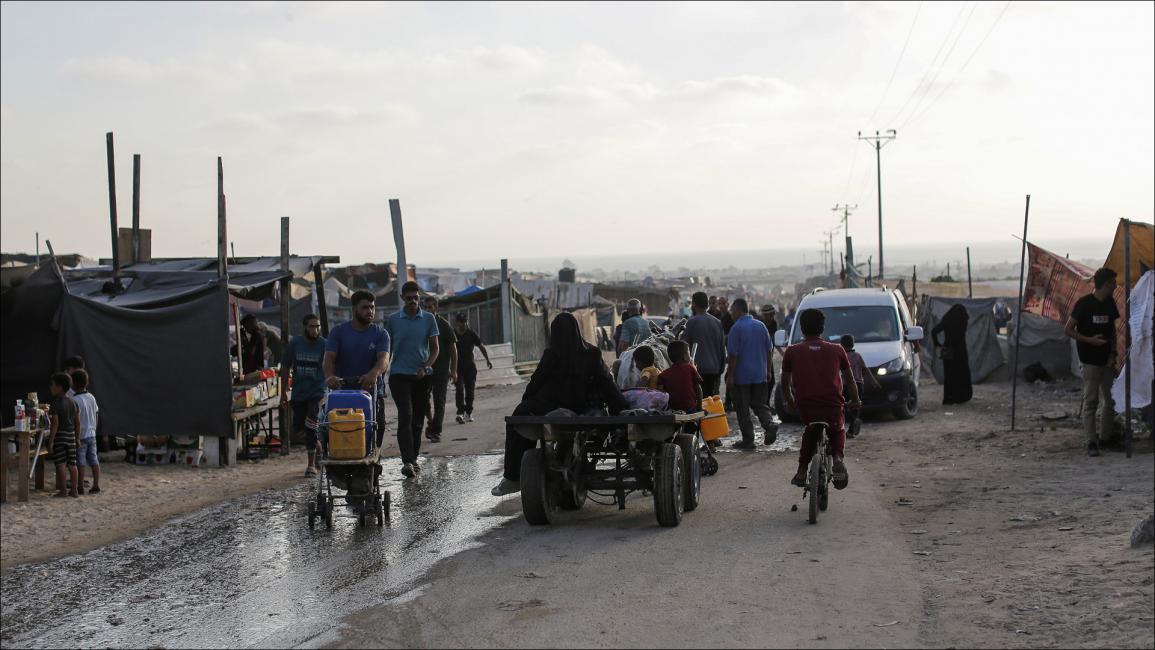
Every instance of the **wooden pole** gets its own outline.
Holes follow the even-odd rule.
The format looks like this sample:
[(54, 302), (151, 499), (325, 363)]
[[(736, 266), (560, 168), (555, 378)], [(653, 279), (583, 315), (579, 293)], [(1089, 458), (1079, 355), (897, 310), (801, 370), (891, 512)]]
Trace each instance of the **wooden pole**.
[(315, 285), (318, 302), (318, 315), (320, 320), (322, 332), (322, 336), (328, 337), (329, 333), (329, 327), (323, 275), (324, 273), (324, 263), (319, 261), (313, 267)]
[(118, 242), (119, 236), (117, 218), (114, 153), (113, 132), (107, 132), (106, 137), (106, 144), (110, 217), (113, 269), (113, 282), (117, 281), (119, 273), (119, 247)]
[[(281, 455), (289, 455), (291, 442), (288, 424), (289, 406), (286, 397), (288, 388), (287, 371), (283, 370), (281, 374), (281, 396), (278, 423), (281, 442)], [(290, 339), (289, 329), (291, 292), (291, 278), (285, 278), (280, 281), (280, 294), (282, 346), (287, 346)], [(289, 262), (290, 252), (290, 219), (287, 215), (281, 218), (281, 270), (286, 273), (290, 272)]]
[[(29, 502), (29, 483), (31, 443), (31, 432), (21, 432), (17, 434), (18, 444), (18, 450), (17, 502)], [(33, 417), (39, 417), (38, 412)]]
[(512, 305), (509, 279), (508, 274), (508, 259), (502, 259), (500, 263), (501, 271), (501, 297), (502, 319), (502, 328), (503, 342), (509, 343), (513, 343), (512, 312), (511, 305)]
[(1023, 298), (1027, 242), (1027, 233), (1028, 227), (1030, 194), (1026, 198), (1026, 202), (1021, 252), (1020, 279), (1015, 324), (1015, 347), (1012, 374), (1012, 398), (1011, 431), (1015, 430), (1017, 402), (1017, 384), (1019, 368), (1019, 354), (1021, 335), (1021, 324), (1023, 309)]
[(408, 280), (407, 263), (401, 210), (398, 199), (389, 199), (388, 203), (391, 217), (394, 240), (396, 248), (398, 275), (396, 282), (396, 289), (398, 297), (398, 309), (404, 309), (404, 301), (402, 297), (402, 287)]
[(134, 265), (140, 262), (140, 186), (141, 154), (133, 154), (133, 187), (132, 210), (132, 225), (131, 238), (132, 254), (131, 258)]
[(1130, 347), (1131, 343), (1130, 317), (1131, 311), (1129, 298), (1131, 285), (1130, 224), (1129, 219), (1122, 219), (1124, 230), (1124, 302), (1125, 306), (1124, 315), (1125, 320), (1124, 333), (1125, 358), (1124, 373), (1125, 394), (1124, 399), (1124, 441), (1126, 457), (1131, 459), (1132, 453), (1131, 398), (1131, 388), (1132, 380)]
[(227, 278), (227, 234), (226, 203), (223, 188), (223, 162), (222, 158), (218, 156), (218, 180), (217, 194), (218, 212), (218, 277)]
[(967, 260), (968, 282), (968, 298), (973, 298), (972, 272), (970, 252), (969, 245), (966, 249)]

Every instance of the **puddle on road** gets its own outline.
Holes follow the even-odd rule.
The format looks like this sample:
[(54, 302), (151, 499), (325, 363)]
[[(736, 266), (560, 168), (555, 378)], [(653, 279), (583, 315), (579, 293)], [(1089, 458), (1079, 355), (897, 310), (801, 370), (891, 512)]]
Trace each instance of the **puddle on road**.
[[(281, 647), (298, 645), (336, 625), (342, 616), (408, 593), (437, 561), (476, 546), (478, 537), (517, 515), (504, 514), (489, 493), (501, 467), (501, 455), (428, 458), (417, 481), (402, 481), (397, 459), (385, 461), (381, 485), (392, 493), (392, 516), (383, 527), (357, 525), (355, 518), (335, 517), (333, 529), (308, 529), (304, 506), (316, 490), (313, 482), (285, 490), (269, 491), (211, 507), (173, 521), (141, 537), (79, 555), (13, 568), (0, 581), (0, 628), (4, 647)], [(335, 514), (350, 514), (341, 504)]]

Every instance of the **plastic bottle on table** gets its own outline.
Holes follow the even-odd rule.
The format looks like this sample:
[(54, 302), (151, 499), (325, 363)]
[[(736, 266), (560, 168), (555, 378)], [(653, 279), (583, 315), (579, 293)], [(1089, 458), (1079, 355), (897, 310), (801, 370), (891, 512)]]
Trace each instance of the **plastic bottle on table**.
[(23, 432), (27, 430), (23, 402), (24, 401), (19, 399), (16, 401), (15, 414), (15, 427), (18, 432)]

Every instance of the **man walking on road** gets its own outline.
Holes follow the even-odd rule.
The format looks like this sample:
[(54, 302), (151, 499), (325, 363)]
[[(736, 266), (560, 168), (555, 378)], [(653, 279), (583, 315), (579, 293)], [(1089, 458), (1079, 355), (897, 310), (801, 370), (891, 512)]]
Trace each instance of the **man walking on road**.
[[(1093, 275), (1095, 290), (1081, 298), (1074, 306), (1065, 327), (1065, 334), (1077, 342), (1077, 352), (1083, 367), (1083, 382), (1082, 405), (1084, 429), (1087, 437), (1087, 454), (1093, 457), (1100, 455), (1101, 449), (1113, 435), (1114, 405), (1111, 390), (1115, 377), (1115, 322), (1120, 316), (1113, 295), (1117, 286), (1115, 270), (1100, 268)], [(1097, 408), (1102, 407), (1099, 429), (1096, 433)]]
[(740, 298), (734, 300), (730, 309), (734, 322), (727, 339), (728, 358), (727, 362), (726, 381), (728, 392), (733, 394), (742, 440), (734, 443), (733, 447), (745, 450), (755, 449), (753, 425), (750, 415), (751, 409), (756, 414), (765, 432), (765, 444), (770, 445), (776, 440), (777, 426), (767, 404), (767, 372), (772, 351), (772, 343), (765, 324), (749, 315), (746, 300)]
[(353, 319), (334, 327), (325, 343), (323, 370), (327, 387), (334, 389), (359, 389), (378, 397), (374, 406), (375, 413), (376, 445), (381, 446), (384, 426), (383, 399), (384, 375), (389, 366), (390, 338), (388, 333), (373, 322), (375, 313), (375, 297), (370, 291), (360, 290), (352, 294)]
[(392, 315), (385, 326), (393, 343), (393, 362), (389, 379), (389, 387), (398, 411), (397, 436), (403, 466), (402, 475), (412, 478), (421, 470), (417, 462), (420, 449), (423, 424), (430, 386), (430, 374), (439, 354), (439, 332), (435, 317), (420, 308), (420, 287), (416, 282), (408, 281), (402, 287), (403, 309)]
[[(326, 339), (320, 336), (320, 320), (315, 314), (309, 314), (303, 319), (304, 334), (291, 339), (285, 351), (281, 370), (283, 378), (281, 396), (282, 403), (289, 401), (291, 408), (293, 433), (304, 437), (308, 461), (305, 476), (313, 476), (317, 474), (316, 455), (318, 450), (317, 427), (319, 404), (324, 394), (325, 378), (322, 368), (325, 352)], [(293, 380), (291, 400), (287, 397), (290, 374)]]
[(431, 404), (427, 402), (426, 411), (428, 422), (425, 434), (426, 438), (435, 443), (440, 442), (444, 419), (447, 388), (450, 382), (456, 384), (459, 365), (456, 333), (446, 320), (438, 314), (438, 299), (433, 296), (426, 296), (424, 300), (425, 311), (435, 316), (438, 332), (438, 347), (441, 352), (434, 363), (430, 381)]
[(456, 421), (460, 424), (473, 421), (473, 409), (477, 372), (473, 349), (478, 348), (485, 358), (488, 369), (492, 370), (493, 366), (486, 349), (482, 343), (479, 336), (468, 326), (468, 317), (466, 313), (460, 312), (454, 317), (454, 327), (457, 337), (458, 378), (455, 384), (455, 399), (457, 411)]
[(691, 299), (692, 316), (687, 321), (680, 338), (693, 349), (697, 346), (694, 361), (702, 381), (703, 396), (720, 395), (720, 382), (726, 356), (725, 339), (720, 321), (708, 313), (708, 302), (707, 294), (703, 292), (695, 292)]
[[(776, 308), (771, 304), (764, 304), (760, 310), (760, 319), (766, 326), (772, 342), (772, 350), (777, 349), (773, 344), (774, 336), (779, 327), (775, 317), (776, 315)], [(774, 363), (773, 360), (773, 353), (771, 353), (769, 358), (767, 379), (768, 389), (767, 393), (768, 397), (768, 405), (773, 413), (774, 411), (772, 395), (776, 384)]]

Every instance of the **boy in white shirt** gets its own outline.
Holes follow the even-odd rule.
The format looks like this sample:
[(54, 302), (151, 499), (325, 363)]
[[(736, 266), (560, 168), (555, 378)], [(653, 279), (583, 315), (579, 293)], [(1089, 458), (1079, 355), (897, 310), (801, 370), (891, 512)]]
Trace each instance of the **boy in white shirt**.
[(86, 370), (78, 369), (71, 373), (74, 392), (72, 399), (76, 404), (78, 412), (78, 430), (80, 434), (80, 440), (77, 451), (78, 485), (77, 493), (84, 494), (84, 475), (85, 467), (92, 467), (93, 482), (88, 494), (96, 494), (100, 492), (100, 470), (96, 440), (96, 429), (99, 410), (95, 397), (88, 390), (88, 376)]

